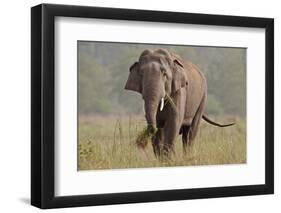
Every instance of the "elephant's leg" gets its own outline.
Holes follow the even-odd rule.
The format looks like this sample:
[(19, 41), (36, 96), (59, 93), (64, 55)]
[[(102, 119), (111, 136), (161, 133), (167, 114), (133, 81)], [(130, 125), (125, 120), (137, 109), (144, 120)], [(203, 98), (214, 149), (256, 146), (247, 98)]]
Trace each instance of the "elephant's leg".
[(160, 157), (163, 144), (163, 128), (158, 128), (158, 129), (153, 139), (152, 144), (154, 153), (156, 157)]
[(194, 117), (190, 128), (189, 139), (189, 145), (193, 146), (194, 140), (198, 132), (199, 126), (203, 113), (205, 105), (205, 96), (204, 96), (196, 113)]
[(175, 154), (174, 146), (176, 138), (179, 132), (179, 128), (178, 119), (172, 117), (165, 123), (164, 130), (164, 136), (163, 153), (164, 157), (170, 158), (171, 157), (171, 153)]
[(182, 127), (182, 134), (183, 150), (184, 154), (188, 153), (187, 152), (187, 144), (188, 146), (190, 141), (189, 139), (190, 135), (189, 137), (190, 126), (184, 125)]

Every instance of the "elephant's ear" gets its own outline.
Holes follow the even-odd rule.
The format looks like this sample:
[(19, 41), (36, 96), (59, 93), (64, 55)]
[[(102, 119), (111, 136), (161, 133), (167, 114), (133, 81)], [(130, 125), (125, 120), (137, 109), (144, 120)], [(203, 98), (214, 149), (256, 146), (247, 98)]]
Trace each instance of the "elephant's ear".
[(188, 82), (187, 83), (187, 78), (185, 74), (183, 62), (177, 58), (174, 58), (173, 61), (174, 68), (173, 71), (172, 89), (173, 94), (174, 93), (178, 91), (181, 88), (186, 86)]
[(141, 75), (139, 73), (139, 64), (140, 63), (136, 62), (130, 67), (130, 73), (126, 83), (125, 88), (126, 90), (130, 90), (135, 91), (141, 93), (142, 91), (142, 87), (141, 83), (142, 83), (141, 79)]

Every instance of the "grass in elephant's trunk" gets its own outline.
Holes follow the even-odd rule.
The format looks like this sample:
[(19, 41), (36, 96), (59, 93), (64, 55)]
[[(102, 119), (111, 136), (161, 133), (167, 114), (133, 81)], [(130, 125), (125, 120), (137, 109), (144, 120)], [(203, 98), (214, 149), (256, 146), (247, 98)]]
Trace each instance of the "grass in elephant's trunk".
[(165, 98), (165, 103), (167, 103), (171, 106), (175, 113), (176, 111), (177, 113), (177, 108), (174, 102), (170, 96), (166, 94), (164, 100)]
[(148, 143), (152, 140), (153, 136), (155, 136), (156, 132), (156, 130), (153, 126), (149, 125), (143, 129), (138, 135), (136, 139), (136, 143), (137, 147), (144, 149), (145, 149)]
[[(151, 125), (149, 125), (146, 127), (137, 135), (136, 142), (137, 147), (144, 149), (145, 149), (149, 142), (153, 140), (151, 139), (155, 136), (156, 132), (156, 129)], [(177, 109), (172, 99), (169, 95), (166, 95), (165, 98), (165, 104), (170, 104), (170, 105), (174, 111), (177, 111)]]

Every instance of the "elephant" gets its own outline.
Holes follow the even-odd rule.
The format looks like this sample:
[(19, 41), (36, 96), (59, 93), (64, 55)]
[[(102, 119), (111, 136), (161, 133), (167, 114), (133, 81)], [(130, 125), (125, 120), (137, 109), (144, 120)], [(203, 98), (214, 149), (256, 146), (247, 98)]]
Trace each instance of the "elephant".
[(124, 89), (137, 92), (141, 94), (144, 101), (144, 106), (145, 116), (147, 123), (147, 128), (152, 135), (153, 133), (152, 142), (153, 150), (156, 157), (165, 156), (170, 157), (171, 153), (175, 154), (175, 140), (178, 135), (182, 135), (183, 151), (186, 155), (188, 147), (192, 146), (196, 137), (201, 119), (202, 118), (207, 122), (215, 126), (224, 127), (233, 125), (236, 123), (220, 124), (213, 121), (204, 114), (207, 95), (207, 81), (203, 74), (197, 66), (188, 60), (183, 60), (180, 56), (165, 49), (160, 49), (152, 50), (146, 49), (141, 54), (137, 62), (133, 63), (129, 69), (129, 75)]

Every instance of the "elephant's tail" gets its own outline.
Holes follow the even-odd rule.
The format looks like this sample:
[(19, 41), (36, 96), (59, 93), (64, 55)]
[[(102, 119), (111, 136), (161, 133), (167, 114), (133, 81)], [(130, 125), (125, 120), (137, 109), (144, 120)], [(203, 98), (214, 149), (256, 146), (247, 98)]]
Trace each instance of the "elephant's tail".
[(220, 124), (213, 121), (205, 115), (203, 115), (202, 118), (207, 122), (213, 125), (220, 127), (226, 127), (231, 126), (235, 124), (235, 122), (227, 124)]

